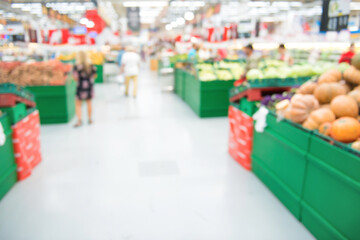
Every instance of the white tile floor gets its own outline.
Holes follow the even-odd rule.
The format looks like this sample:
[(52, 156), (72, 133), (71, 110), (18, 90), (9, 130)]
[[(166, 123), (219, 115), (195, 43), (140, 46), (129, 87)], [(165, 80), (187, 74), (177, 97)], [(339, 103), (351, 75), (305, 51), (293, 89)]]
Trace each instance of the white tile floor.
[(100, 240), (104, 239), (147, 240), (187, 240), (292, 239), (314, 239), (311, 235), (252, 173), (244, 170), (227, 154), (228, 124), (227, 118), (199, 119), (175, 94), (160, 92), (161, 84), (154, 75), (145, 70), (141, 75), (138, 99), (125, 98), (119, 84), (96, 85), (95, 113), (95, 125), (73, 129), (71, 124), (42, 126), (42, 142), (43, 162), (39, 165), (30, 178), (17, 184), (0, 203), (0, 240)]

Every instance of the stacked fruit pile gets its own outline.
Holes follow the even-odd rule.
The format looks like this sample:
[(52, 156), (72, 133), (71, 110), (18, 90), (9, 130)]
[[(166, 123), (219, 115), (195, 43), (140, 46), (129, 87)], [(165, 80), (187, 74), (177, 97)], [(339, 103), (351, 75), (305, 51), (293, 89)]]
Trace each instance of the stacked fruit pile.
[(64, 85), (66, 81), (67, 77), (67, 73), (71, 71), (71, 65), (64, 64), (57, 60), (51, 60), (51, 61), (31, 63), (30, 64), (24, 63), (18, 63), (10, 65), (0, 64), (0, 83), (13, 83), (17, 85), (23, 86), (46, 85)]
[(254, 80), (278, 79), (290, 78), (318, 76), (327, 71), (335, 68), (341, 71), (345, 70), (350, 66), (344, 62), (344, 64), (336, 65), (332, 63), (324, 63), (320, 62), (315, 65), (305, 64), (301, 64), (290, 66), (287, 65), (283, 62), (275, 60), (265, 60), (259, 63), (259, 67), (256, 69), (252, 69), (247, 73), (246, 77), (248, 81)]
[(244, 72), (244, 63), (236, 62), (229, 62), (219, 61), (221, 62), (207, 63), (200, 63), (196, 64), (196, 68), (198, 72), (198, 76), (201, 81), (212, 81), (219, 80), (226, 81), (230, 80), (239, 79)]
[(317, 130), (321, 133), (343, 143), (352, 143), (353, 148), (360, 150), (360, 144), (359, 140), (360, 136), (359, 110), (360, 104), (360, 54), (354, 58), (351, 66), (342, 72), (337, 69), (333, 69), (329, 70), (320, 76), (316, 82), (309, 81), (304, 84), (298, 89), (296, 94), (289, 100), (283, 100), (276, 105), (277, 113), (282, 116), (311, 130)]

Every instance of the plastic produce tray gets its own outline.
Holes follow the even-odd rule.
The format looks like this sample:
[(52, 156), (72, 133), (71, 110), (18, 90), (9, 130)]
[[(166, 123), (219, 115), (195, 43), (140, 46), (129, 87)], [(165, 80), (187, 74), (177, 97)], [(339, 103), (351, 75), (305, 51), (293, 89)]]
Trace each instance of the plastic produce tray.
[(34, 102), (35, 100), (35, 98), (33, 94), (29, 91), (24, 88), (11, 83), (2, 83), (4, 84), (0, 84), (0, 94), (14, 94), (20, 97), (28, 100)]
[(278, 87), (291, 87), (303, 84), (307, 81), (313, 77), (299, 77), (297, 78), (284, 78), (264, 79), (257, 79), (249, 80), (240, 85), (241, 86), (233, 87), (230, 91), (230, 97), (233, 97), (249, 89), (253, 88), (257, 88)]

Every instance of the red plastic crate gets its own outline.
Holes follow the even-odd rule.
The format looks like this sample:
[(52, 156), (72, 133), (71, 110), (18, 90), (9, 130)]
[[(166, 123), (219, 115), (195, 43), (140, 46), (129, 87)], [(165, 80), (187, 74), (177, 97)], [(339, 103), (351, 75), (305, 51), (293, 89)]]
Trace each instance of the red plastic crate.
[(36, 103), (27, 99), (20, 97), (14, 94), (8, 93), (6, 94), (0, 94), (0, 107), (14, 107), (17, 103), (21, 103), (20, 102), (25, 104), (29, 107), (35, 107), (36, 105)]
[(247, 170), (251, 170), (251, 157), (253, 134), (253, 119), (246, 114), (232, 106), (230, 106), (229, 109), (230, 135), (229, 133), (229, 148), (228, 150), (230, 155), (240, 164)]
[(18, 166), (18, 180), (22, 180), (26, 178), (31, 175), (32, 169), (36, 166), (41, 162), (40, 139), (40, 125), (39, 112), (35, 111), (16, 124), (12, 127), (13, 131), (13, 141), (15, 157), (16, 162)]

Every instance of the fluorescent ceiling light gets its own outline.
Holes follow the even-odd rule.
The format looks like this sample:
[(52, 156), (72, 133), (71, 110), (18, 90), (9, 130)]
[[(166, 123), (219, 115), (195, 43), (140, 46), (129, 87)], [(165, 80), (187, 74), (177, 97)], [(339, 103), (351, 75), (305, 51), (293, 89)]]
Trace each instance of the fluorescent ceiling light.
[(172, 7), (203, 7), (205, 4), (205, 2), (203, 1), (172, 1), (171, 4)]
[(165, 24), (165, 29), (168, 31), (172, 30), (172, 28), (171, 24), (167, 24), (166, 26)]
[(80, 20), (80, 24), (86, 24), (90, 21), (86, 18), (81, 18)]
[(179, 25), (184, 25), (185, 23), (185, 19), (181, 17), (179, 18), (177, 18), (176, 23)]
[(124, 3), (123, 1), (123, 6), (126, 7), (164, 7), (168, 5), (168, 2), (166, 1), (125, 1)]
[(194, 13), (192, 12), (186, 12), (184, 15), (185, 20), (190, 21), (194, 19)]
[(88, 21), (86, 24), (86, 27), (89, 28), (93, 28), (95, 25), (96, 24), (92, 21)]
[(176, 22), (175, 21), (171, 22), (171, 24), (172, 28), (176, 28), (178, 26)]
[(265, 7), (270, 5), (270, 2), (260, 1), (255, 2), (249, 1), (248, 4), (249, 7)]

